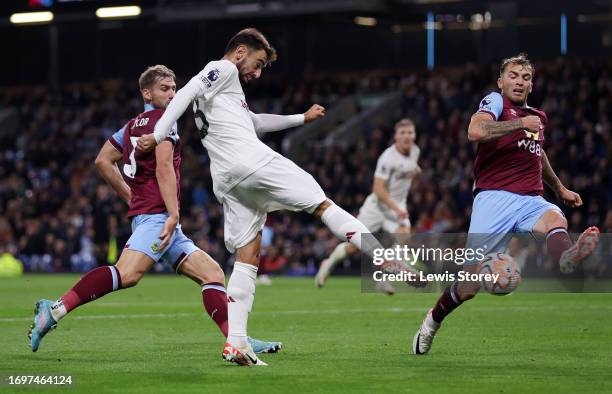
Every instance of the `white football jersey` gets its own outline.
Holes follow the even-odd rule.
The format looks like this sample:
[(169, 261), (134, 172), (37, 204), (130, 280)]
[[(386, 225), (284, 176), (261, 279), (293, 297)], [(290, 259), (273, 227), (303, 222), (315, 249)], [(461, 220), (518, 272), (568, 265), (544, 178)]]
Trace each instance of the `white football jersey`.
[(276, 157), (281, 156), (258, 139), (241, 84), (237, 67), (231, 62), (227, 60), (210, 61), (200, 73), (195, 76), (192, 81), (197, 79), (201, 86), (193, 105), (196, 125), (198, 129), (202, 143), (209, 154), (211, 163), (210, 167), (215, 195), (221, 200), (224, 194), (249, 175)]
[[(407, 197), (411, 187), (413, 177), (416, 175), (419, 156), (420, 156), (420, 149), (417, 145), (413, 145), (408, 156), (401, 154), (393, 144), (383, 152), (378, 160), (374, 176), (381, 179), (386, 180), (386, 186), (391, 198), (395, 201), (398, 206), (405, 209)], [(378, 201), (379, 205), (383, 205), (382, 201)], [(389, 208), (385, 206), (380, 208)], [(376, 198), (376, 194), (372, 193)]]

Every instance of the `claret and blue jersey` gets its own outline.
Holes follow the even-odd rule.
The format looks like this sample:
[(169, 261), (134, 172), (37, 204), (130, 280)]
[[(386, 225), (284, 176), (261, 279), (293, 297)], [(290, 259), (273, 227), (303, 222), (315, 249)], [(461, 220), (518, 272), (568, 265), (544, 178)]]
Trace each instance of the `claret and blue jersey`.
[(488, 113), (496, 121), (506, 121), (533, 115), (540, 117), (542, 125), (538, 132), (532, 133), (526, 130), (517, 131), (494, 140), (479, 143), (474, 165), (475, 185), (476, 190), (502, 190), (523, 195), (543, 195), (542, 170), (542, 156), (547, 116), (543, 111), (526, 105), (522, 107), (514, 104), (507, 98), (496, 92), (492, 92), (480, 102), (478, 112)]
[[(156, 159), (155, 152), (143, 152), (135, 149), (137, 139), (142, 135), (152, 133), (155, 125), (163, 113), (164, 109), (156, 109), (147, 103), (144, 112), (132, 119), (122, 128), (112, 135), (109, 141), (113, 146), (123, 154), (123, 164), (121, 171), (132, 192), (132, 196), (128, 216), (132, 217), (141, 214), (155, 214), (165, 212), (166, 208), (160, 192), (156, 177)], [(174, 165), (177, 181), (177, 189), (179, 195), (181, 154), (176, 124), (167, 139), (175, 145), (174, 154)]]
[[(132, 235), (126, 244), (125, 248), (142, 252), (155, 261), (164, 260), (176, 270), (181, 262), (190, 254), (198, 249), (190, 239), (184, 235), (178, 224), (169, 246), (163, 250), (158, 249), (159, 236), (168, 217), (166, 207), (160, 191), (156, 176), (156, 159), (155, 152), (142, 152), (135, 149), (137, 139), (142, 135), (152, 133), (155, 125), (165, 111), (146, 104), (144, 112), (132, 119), (128, 123), (109, 138), (109, 142), (122, 153), (124, 162), (121, 171), (132, 192), (132, 197), (127, 215), (132, 218)], [(180, 195), (180, 172), (181, 154), (176, 123), (167, 139), (174, 144), (173, 164), (177, 180), (177, 194)]]
[[(533, 133), (525, 130), (517, 131), (495, 140), (479, 143), (474, 168), (476, 194), (473, 205), (469, 232), (468, 247), (479, 247), (487, 244), (486, 253), (504, 251), (511, 234), (516, 233), (532, 232), (534, 226), (538, 220), (546, 211), (553, 210), (561, 211), (558, 207), (543, 198), (542, 163), (544, 133), (548, 118), (543, 111), (527, 106), (517, 106), (496, 91), (486, 96), (480, 103), (478, 111), (490, 114), (494, 121), (506, 121), (532, 115), (540, 116), (542, 124), (540, 131)], [(479, 261), (471, 261), (465, 264), (475, 264)]]

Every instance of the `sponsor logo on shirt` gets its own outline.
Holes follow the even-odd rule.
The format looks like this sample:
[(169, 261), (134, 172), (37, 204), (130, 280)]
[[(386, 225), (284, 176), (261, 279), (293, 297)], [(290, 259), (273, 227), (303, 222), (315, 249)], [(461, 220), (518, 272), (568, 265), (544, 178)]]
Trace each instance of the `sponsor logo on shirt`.
[(216, 69), (211, 70), (207, 75), (207, 79), (211, 82), (213, 82), (219, 78), (220, 72), (219, 70), (215, 68)]
[(516, 142), (518, 143), (518, 147), (524, 149), (532, 154), (534, 154), (541, 157), (542, 149), (538, 141), (533, 140), (529, 139), (523, 139)]

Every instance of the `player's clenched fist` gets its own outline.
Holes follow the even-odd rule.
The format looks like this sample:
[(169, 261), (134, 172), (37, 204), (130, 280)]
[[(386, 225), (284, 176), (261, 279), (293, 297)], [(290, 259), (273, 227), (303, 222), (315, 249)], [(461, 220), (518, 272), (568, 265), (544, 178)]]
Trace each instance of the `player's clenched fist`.
[(150, 133), (152, 134), (147, 134), (142, 136), (138, 138), (137, 143), (137, 148), (142, 151), (146, 151), (144, 152), (150, 151), (156, 147), (157, 143), (155, 139), (154, 134)]
[(322, 105), (314, 104), (308, 111), (304, 113), (304, 119), (305, 123), (308, 123), (316, 120), (324, 116), (325, 114), (325, 109)]
[(534, 115), (530, 115), (525, 117), (521, 118), (521, 121), (524, 128), (531, 132), (539, 132), (540, 128), (542, 125), (541, 121), (539, 117)]

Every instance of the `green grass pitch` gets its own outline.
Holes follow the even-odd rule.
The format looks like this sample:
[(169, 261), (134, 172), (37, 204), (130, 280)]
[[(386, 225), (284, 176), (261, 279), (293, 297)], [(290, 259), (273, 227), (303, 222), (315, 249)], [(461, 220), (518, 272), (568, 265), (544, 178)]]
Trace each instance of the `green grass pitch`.
[(249, 333), (255, 337), (282, 341), (286, 345), (280, 354), (262, 355), (269, 367), (246, 368), (227, 364), (221, 360), (223, 338), (204, 311), (198, 286), (185, 278), (166, 276), (147, 276), (137, 287), (112, 294), (80, 308), (61, 322), (57, 330), (46, 337), (37, 353), (30, 353), (26, 337), (35, 301), (40, 298), (56, 299), (78, 279), (76, 275), (30, 276), (0, 280), (0, 375), (72, 374), (75, 385), (71, 388), (21, 388), (0, 386), (0, 392), (135, 393), (311, 392), (413, 392), (417, 393), (612, 392), (612, 294), (540, 294), (518, 293), (508, 297), (481, 295), (447, 318), (429, 355), (411, 356), (410, 346), (414, 332), (438, 294), (399, 294), (392, 297), (379, 294), (361, 294), (358, 278), (332, 278), (325, 289), (315, 289), (311, 279), (275, 279), (272, 287), (258, 287), (254, 307), (249, 324)]

